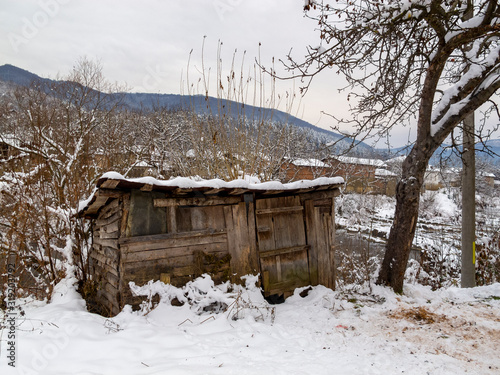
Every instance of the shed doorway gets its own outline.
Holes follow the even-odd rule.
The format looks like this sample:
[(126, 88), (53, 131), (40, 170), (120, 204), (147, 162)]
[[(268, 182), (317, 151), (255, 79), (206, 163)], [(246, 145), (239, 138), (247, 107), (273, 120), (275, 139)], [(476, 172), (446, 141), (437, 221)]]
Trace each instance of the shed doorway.
[(307, 243), (304, 221), (304, 208), (298, 196), (276, 197), (256, 200), (256, 217), (259, 259), (261, 268), (264, 293), (266, 297), (283, 293), (285, 298), (293, 292), (295, 288), (311, 284), (308, 262), (308, 251), (310, 247)]

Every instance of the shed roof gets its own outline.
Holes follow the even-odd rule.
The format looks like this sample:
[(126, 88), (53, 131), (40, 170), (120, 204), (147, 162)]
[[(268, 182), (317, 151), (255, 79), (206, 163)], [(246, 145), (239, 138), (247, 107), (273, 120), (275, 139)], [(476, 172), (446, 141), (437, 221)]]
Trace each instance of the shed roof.
[(314, 180), (302, 180), (284, 184), (277, 181), (272, 181), (261, 183), (252, 183), (245, 180), (239, 179), (228, 182), (218, 179), (196, 181), (190, 178), (180, 177), (169, 180), (158, 180), (152, 177), (145, 177), (128, 179), (116, 172), (107, 172), (97, 182), (95, 190), (88, 199), (80, 202), (79, 211), (79, 216), (95, 216), (103, 206), (107, 204), (108, 199), (116, 197), (118, 191), (125, 191), (133, 189), (138, 189), (144, 191), (158, 191), (166, 193), (173, 198), (221, 196), (238, 196), (248, 193), (253, 193), (258, 196), (289, 195), (318, 191), (335, 190), (342, 186), (344, 181), (342, 177), (321, 177)]
[(364, 165), (377, 167), (378, 168), (383, 168), (388, 166), (381, 160), (379, 159), (373, 159), (361, 158), (345, 156), (331, 156), (334, 158), (338, 160), (343, 163), (348, 164)]

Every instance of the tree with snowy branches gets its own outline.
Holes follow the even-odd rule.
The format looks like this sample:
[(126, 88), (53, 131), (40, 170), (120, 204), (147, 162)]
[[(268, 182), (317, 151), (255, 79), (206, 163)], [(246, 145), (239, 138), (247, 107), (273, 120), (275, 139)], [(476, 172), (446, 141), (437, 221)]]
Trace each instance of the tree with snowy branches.
[(386, 137), (393, 128), (412, 121), (416, 122), (417, 136), (402, 166), (402, 175), (396, 190), (396, 210), (377, 283), (391, 286), (397, 292), (402, 292), (404, 276), (417, 223), (421, 187), (428, 162), (436, 150), (461, 124), (466, 116), (479, 109), (483, 112), (481, 125), (476, 135), (482, 140), (487, 138), (491, 132), (485, 124), (491, 116), (500, 117), (497, 92), (500, 87), (500, 21), (499, 1), (485, 0), (452, 0), (448, 1), (418, 0), (389, 1), (379, 0), (351, 0), (328, 3), (314, 0), (305, 0), (305, 16), (317, 22), (322, 46), (309, 49), (305, 59), (299, 63), (290, 56), (285, 64), (296, 75), (303, 78), (305, 92), (312, 78), (325, 70), (331, 69), (347, 78), (352, 119), (337, 119), (340, 125), (350, 125), (358, 139), (365, 139), (371, 136)]

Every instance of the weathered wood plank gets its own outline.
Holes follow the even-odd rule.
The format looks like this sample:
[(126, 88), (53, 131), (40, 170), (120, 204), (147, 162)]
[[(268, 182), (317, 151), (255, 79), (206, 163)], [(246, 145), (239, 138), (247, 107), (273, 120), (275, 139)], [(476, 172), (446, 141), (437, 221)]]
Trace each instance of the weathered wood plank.
[(94, 243), (98, 244), (98, 245), (110, 247), (118, 250), (119, 249), (118, 240), (114, 239), (106, 239), (98, 238), (94, 237), (93, 239)]
[(177, 207), (173, 206), (167, 208), (167, 232), (170, 233), (176, 233), (178, 232), (177, 225)]
[(249, 191), (249, 189), (241, 188), (237, 188), (233, 190), (228, 194), (235, 196), (233, 195), (241, 195)]
[(118, 313), (121, 309), (117, 300), (117, 295), (113, 295), (103, 288), (98, 291), (98, 292), (102, 297), (101, 303), (108, 308), (107, 303), (111, 304), (113, 308), (111, 309), (110, 313), (113, 315)]
[(335, 223), (335, 201), (332, 197), (331, 204), (331, 214), (329, 231), (330, 239), (330, 251), (331, 273), (331, 283), (330, 288), (334, 290), (336, 289), (337, 266), (335, 259), (336, 248), (335, 244), (336, 244), (335, 238), (336, 234), (335, 229), (336, 228)]
[(209, 245), (213, 243), (227, 243), (227, 234), (225, 232), (220, 232), (211, 234), (199, 235), (193, 237), (189, 236), (167, 237), (155, 239), (151, 239), (148, 241), (126, 242), (121, 244), (122, 253), (126, 253), (139, 251), (156, 250), (187, 246), (201, 245), (205, 244)]
[(282, 207), (263, 209), (257, 209), (256, 212), (257, 215), (276, 214), (288, 214), (288, 213), (301, 211), (303, 210), (303, 206), (291, 206), (287, 207)]
[(199, 245), (207, 245), (227, 242), (227, 235), (223, 233), (204, 236), (190, 237), (186, 237), (166, 239), (159, 241), (129, 243), (121, 245), (122, 251), (124, 254), (139, 251), (146, 251), (157, 250), (180, 247)]
[(284, 192), (284, 190), (268, 190), (270, 191), (265, 191), (265, 192), (261, 194), (264, 195), (276, 195), (280, 194)]
[(105, 283), (104, 284), (104, 290), (106, 290), (109, 294), (113, 296), (117, 296), (118, 292), (118, 289), (114, 287), (111, 283), (107, 282)]
[(117, 267), (115, 267), (105, 263), (106, 262), (99, 261), (95, 255), (95, 253), (92, 257), (97, 264), (95, 265), (101, 268), (101, 272), (99, 273), (109, 272), (113, 274), (117, 277), (119, 277), (119, 275)]
[(328, 208), (328, 211), (330, 211), (332, 206), (332, 198), (328, 198), (324, 199), (317, 199), (312, 202), (314, 202), (314, 206), (317, 207), (323, 206)]
[(306, 251), (310, 249), (310, 245), (302, 245), (300, 246), (290, 247), (271, 250), (263, 251), (262, 250), (259, 254), (261, 258), (271, 257), (274, 256), (293, 253), (304, 251)]
[(222, 188), (214, 188), (209, 190), (208, 190), (204, 192), (204, 195), (209, 195), (216, 194), (220, 192), (226, 190)]
[(100, 254), (105, 257), (114, 260), (118, 260), (119, 258), (120, 252), (117, 250), (109, 247), (103, 246), (98, 246), (98, 247), (95, 251), (96, 254)]
[(173, 198), (155, 199), (154, 202), (155, 207), (163, 207), (186, 206), (202, 206), (227, 205), (236, 204), (241, 202), (241, 197), (234, 197), (203, 197), (181, 198)]
[(99, 237), (101, 239), (116, 239), (116, 240), (120, 237), (120, 233), (118, 230), (114, 232), (109, 232), (101, 231)]
[(294, 210), (287, 215), (283, 215), (279, 213), (272, 216), (274, 223), (275, 248), (282, 248), (305, 245), (306, 244), (303, 215), (302, 212), (303, 208), (300, 204), (300, 201), (298, 197), (291, 196), (291, 197), (276, 198), (282, 207), (301, 207), (301, 210)]
[(120, 228), (120, 236), (123, 237), (127, 235), (130, 231), (127, 227), (129, 222), (128, 217), (129, 217), (130, 207), (130, 193), (126, 194), (122, 197), (122, 209), (123, 207), (122, 214)]
[(113, 199), (107, 203), (105, 207), (103, 207), (99, 215), (99, 219), (105, 219), (111, 216), (120, 210), (119, 199)]
[(163, 259), (192, 256), (194, 250), (203, 250), (206, 254), (215, 253), (227, 253), (227, 244), (225, 240), (224, 242), (203, 245), (172, 247), (166, 247), (159, 249), (144, 249), (143, 251), (127, 252), (122, 255), (122, 259), (123, 263), (138, 262), (159, 259)]
[(90, 256), (94, 259), (97, 260), (99, 265), (102, 267), (105, 265), (107, 265), (111, 267), (116, 270), (118, 269), (118, 260), (109, 258), (99, 253), (94, 253)]
[(111, 198), (119, 198), (122, 194), (123, 196), (123, 191), (108, 189), (100, 187), (97, 192), (98, 197), (99, 196)]
[(305, 210), (305, 220), (307, 239), (308, 244), (310, 248), (308, 252), (309, 268), (310, 280), (312, 285), (318, 285), (318, 242), (317, 237), (318, 233), (316, 229), (316, 224), (314, 210), (314, 204), (313, 200), (307, 200), (304, 202)]
[(327, 269), (328, 275), (327, 282), (326, 286), (332, 289), (335, 289), (334, 273), (335, 266), (335, 262), (334, 253), (332, 250), (334, 246), (334, 242), (331, 241), (335, 239), (331, 237), (334, 232), (334, 223), (332, 224), (332, 218), (330, 214), (325, 214), (323, 218), (324, 222), (323, 226), (326, 230), (324, 236), (325, 234), (325, 240), (327, 248), (325, 250), (325, 258), (327, 258), (328, 264)]
[(140, 189), (141, 191), (148, 192), (152, 191), (154, 186), (152, 185), (154, 184), (147, 184), (147, 183), (143, 185)]
[(329, 251), (328, 236), (324, 234), (326, 234), (329, 228), (325, 227), (325, 222), (324, 213), (323, 216), (320, 212), (320, 207), (315, 207), (315, 216), (317, 236), (318, 246), (317, 250), (318, 258), (318, 283), (322, 285), (329, 286)]
[[(274, 224), (271, 215), (256, 215), (257, 227), (266, 227), (270, 229), (269, 231), (258, 232), (258, 249), (260, 253), (260, 251), (271, 250), (275, 248), (274, 229)], [(255, 202), (257, 210), (270, 208), (271, 199), (260, 199)]]
[(111, 216), (105, 219), (100, 219), (98, 218), (95, 222), (96, 227), (100, 227), (111, 224), (112, 223), (115, 221), (119, 220), (121, 217), (121, 213), (122, 212), (118, 211)]
[(241, 202), (237, 205), (228, 206), (224, 207), (224, 217), (227, 225), (228, 241), (228, 251), (231, 256), (231, 269), (234, 274), (233, 281), (236, 282), (240, 281), (240, 277), (249, 274), (258, 272), (259, 266), (257, 252), (255, 223), (254, 210), (254, 202)]
[(291, 282), (298, 286), (309, 285), (310, 279), (307, 254), (309, 247), (306, 243), (304, 224), (303, 207), (298, 196), (279, 197), (257, 200), (257, 213), (266, 213), (257, 216), (257, 227), (270, 227), (270, 232), (258, 232), (258, 245), (262, 272), (268, 272), (269, 282), (269, 289), (281, 293), (289, 292), (289, 290), (281, 290), (274, 285)]
[(340, 195), (340, 189), (338, 188), (334, 188), (334, 189), (323, 191), (316, 191), (308, 193), (300, 194), (299, 196), (301, 200), (301, 201), (310, 200), (308, 199), (318, 200), (322, 199), (333, 198), (339, 195)]
[(119, 285), (119, 281), (120, 281), (118, 277), (112, 273), (108, 272), (106, 272), (105, 275), (105, 280), (115, 287), (118, 291)]
[(93, 215), (98, 213), (101, 208), (105, 205), (109, 198), (108, 197), (96, 195), (96, 198), (94, 202), (90, 204), (86, 210), (85, 215)]
[(138, 263), (130, 263), (126, 265), (123, 274), (121, 289), (125, 290), (128, 288), (128, 284), (131, 280), (139, 285), (141, 285), (151, 280), (159, 280), (162, 273), (167, 273), (171, 275), (171, 281), (172, 285), (177, 285), (176, 279), (180, 277), (192, 277), (195, 273), (194, 264), (192, 258), (190, 263), (173, 267), (169, 264), (168, 260), (161, 260), (157, 262), (150, 262), (152, 261), (145, 262), (146, 264), (142, 266)]
[(117, 220), (113, 222), (106, 225), (101, 226), (100, 228), (101, 232), (112, 233), (120, 230), (120, 224), (121, 224), (119, 220)]
[(269, 274), (269, 270), (268, 272), (267, 270), (262, 272), (262, 286), (265, 292), (269, 292), (270, 290), (270, 285)]
[(290, 281), (285, 281), (278, 283), (271, 284), (269, 288), (269, 291), (264, 294), (267, 296), (275, 294), (283, 294), (287, 292), (289, 293), (296, 289), (296, 288), (305, 286), (301, 280), (288, 280)]
[(116, 187), (120, 182), (120, 180), (114, 180), (110, 179), (112, 180), (107, 180), (103, 182), (100, 186), (101, 189), (101, 187), (107, 189), (112, 189), (116, 188)]
[[(248, 268), (247, 273), (257, 274), (260, 270), (259, 263), (259, 259), (257, 245), (256, 220), (255, 211), (255, 202), (249, 202), (247, 208), (245, 204), (245, 210), (247, 214), (246, 221), (248, 229), (247, 234), (248, 237), (244, 239), (249, 245), (248, 264)], [(244, 216), (240, 219), (245, 220)]]

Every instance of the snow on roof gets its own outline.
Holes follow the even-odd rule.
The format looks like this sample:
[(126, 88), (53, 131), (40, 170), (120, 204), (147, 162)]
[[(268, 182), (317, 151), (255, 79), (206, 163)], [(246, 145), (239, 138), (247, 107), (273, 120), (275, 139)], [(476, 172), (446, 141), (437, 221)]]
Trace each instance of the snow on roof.
[(479, 175), (483, 177), (495, 178), (495, 175), (492, 173), (487, 172), (483, 171), (484, 172), (480, 172)]
[(402, 163), (406, 158), (406, 156), (397, 156), (390, 159), (388, 159), (384, 162), (387, 164), (398, 163)]
[(116, 172), (107, 172), (98, 180), (120, 180), (135, 183), (152, 185), (158, 187), (173, 187), (183, 189), (209, 188), (214, 189), (237, 189), (260, 190), (292, 190), (310, 188), (321, 186), (343, 184), (344, 181), (342, 177), (321, 177), (314, 180), (302, 180), (284, 184), (278, 181), (271, 181), (260, 183), (253, 183), (243, 179), (238, 179), (228, 182), (219, 179), (203, 180), (197, 181), (188, 177), (178, 177), (168, 180), (159, 180), (152, 177), (144, 177), (128, 179)]
[(291, 161), (294, 165), (299, 166), (304, 166), (322, 168), (327, 168), (331, 166), (327, 164), (321, 161), (322, 160), (315, 159), (309, 158), (311, 159), (295, 159)]
[(152, 167), (148, 162), (144, 161), (140, 161), (136, 163), (135, 162), (134, 167), (140, 167), (147, 168)]
[(252, 179), (238, 179), (228, 182), (218, 179), (196, 181), (192, 178), (184, 177), (178, 177), (168, 180), (159, 180), (152, 177), (145, 177), (128, 179), (116, 172), (106, 172), (97, 182), (97, 187), (89, 198), (79, 203), (79, 214), (94, 214), (107, 202), (107, 195), (100, 195), (100, 189), (116, 189), (120, 190), (135, 189), (141, 189), (162, 191), (183, 195), (193, 193), (200, 193), (213, 194), (219, 192), (223, 192), (234, 196), (241, 195), (247, 192), (252, 192), (260, 194), (279, 194), (286, 191), (291, 194), (316, 190), (333, 190), (337, 189), (342, 185), (344, 181), (342, 177), (321, 177), (314, 180), (302, 180), (284, 184), (278, 181), (272, 181), (260, 183)]
[(351, 164), (365, 165), (379, 167), (377, 168), (387, 167), (387, 165), (382, 160), (378, 159), (374, 159), (360, 158), (344, 156), (332, 156), (336, 159), (344, 163)]
[(381, 168), (377, 168), (375, 171), (375, 176), (380, 177), (393, 177), (397, 176), (396, 174), (386, 169)]

